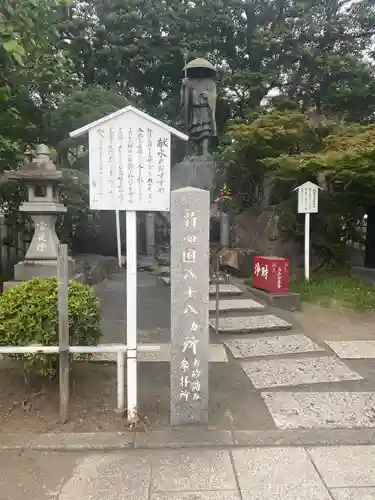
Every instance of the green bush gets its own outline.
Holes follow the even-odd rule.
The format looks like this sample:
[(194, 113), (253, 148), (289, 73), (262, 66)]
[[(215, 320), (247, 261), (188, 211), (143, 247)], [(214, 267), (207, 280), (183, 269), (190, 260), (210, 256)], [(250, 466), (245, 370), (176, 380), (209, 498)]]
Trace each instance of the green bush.
[[(14, 286), (0, 296), (0, 344), (18, 346), (35, 344), (52, 345), (58, 345), (58, 295), (57, 280), (53, 278), (35, 278)], [(70, 345), (96, 345), (100, 337), (100, 318), (99, 301), (91, 287), (70, 280), (68, 301)], [(45, 376), (52, 376), (56, 374), (58, 355), (18, 355), (14, 358), (23, 360), (25, 372), (33, 372)]]

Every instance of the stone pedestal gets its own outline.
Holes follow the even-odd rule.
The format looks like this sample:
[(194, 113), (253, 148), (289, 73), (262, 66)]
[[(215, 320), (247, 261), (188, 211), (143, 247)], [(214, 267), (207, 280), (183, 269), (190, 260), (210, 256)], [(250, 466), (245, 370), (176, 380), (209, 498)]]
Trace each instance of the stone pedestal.
[(216, 166), (214, 159), (211, 155), (200, 155), (202, 156), (188, 157), (173, 166), (171, 172), (171, 190), (181, 189), (189, 186), (210, 191), (211, 204), (213, 200), (217, 181)]

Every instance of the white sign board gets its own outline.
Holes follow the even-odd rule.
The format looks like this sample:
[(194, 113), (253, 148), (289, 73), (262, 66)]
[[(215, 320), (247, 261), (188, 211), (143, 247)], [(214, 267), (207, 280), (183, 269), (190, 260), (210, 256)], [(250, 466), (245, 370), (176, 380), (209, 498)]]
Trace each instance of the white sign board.
[(89, 130), (89, 166), (90, 188), (90, 209), (95, 210), (160, 211), (170, 211), (170, 148), (171, 136), (170, 132), (160, 125), (131, 110), (97, 125)]
[(296, 188), (298, 191), (298, 213), (318, 213), (318, 192), (320, 188), (319, 186), (309, 181)]

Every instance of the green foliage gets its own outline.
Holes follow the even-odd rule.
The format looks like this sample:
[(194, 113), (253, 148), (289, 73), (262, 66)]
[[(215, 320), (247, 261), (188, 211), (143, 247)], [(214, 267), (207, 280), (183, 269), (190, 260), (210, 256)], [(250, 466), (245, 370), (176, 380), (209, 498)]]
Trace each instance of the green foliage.
[[(359, 311), (371, 310), (375, 310), (375, 289), (373, 285), (365, 283), (355, 278), (348, 276), (347, 269), (337, 267), (324, 272), (318, 272), (313, 274), (310, 280), (292, 278), (290, 285), (290, 290), (294, 293), (299, 293), (302, 302), (308, 302), (317, 304), (321, 306)], [(253, 283), (252, 276), (244, 280), (247, 286), (252, 287)]]
[[(261, 110), (249, 116), (246, 121), (232, 124), (229, 128), (227, 135), (227, 143), (220, 149), (219, 156), (229, 188), (243, 209), (260, 205), (266, 195), (267, 182), (274, 179), (278, 164), (278, 159), (283, 155), (287, 158), (291, 155), (298, 157), (305, 151), (315, 151), (321, 148), (322, 137), (329, 134), (335, 124), (328, 122), (321, 123), (318, 128), (312, 126), (308, 116), (300, 111), (276, 111)], [(284, 197), (279, 195), (279, 201)], [(290, 185), (291, 189), (296, 186)]]
[[(373, 123), (375, 115), (375, 87), (373, 41), (375, 33), (375, 4), (368, 1), (331, 0), (324, 2), (313, 0), (202, 0), (196, 3), (185, 0), (114, 0), (83, 2), (79, 0), (2, 0), (0, 7), (0, 170), (16, 168), (22, 163), (25, 149), (43, 141), (56, 150), (59, 166), (66, 170), (67, 182), (61, 194), (69, 208), (60, 231), (70, 243), (95, 234), (98, 228), (98, 214), (89, 214), (87, 191), (87, 137), (73, 140), (68, 137), (70, 131), (131, 103), (168, 122), (175, 122), (179, 102), (184, 50), (190, 57), (207, 57), (219, 68), (217, 117), (219, 134), (224, 134), (231, 119), (232, 124), (219, 152), (233, 196), (228, 209), (240, 211), (252, 205), (260, 210), (271, 203), (279, 207), (284, 234), (300, 239), (300, 222), (294, 212), (291, 190), (306, 179), (317, 180), (327, 186), (327, 194), (321, 197), (329, 218), (314, 217), (313, 239), (315, 248), (340, 259), (347, 235), (355, 232), (356, 217), (362, 217), (367, 203), (372, 203), (373, 181), (373, 153), (369, 131), (358, 125)], [(9, 209), (22, 201), (22, 190), (15, 195), (13, 188), (3, 187), (0, 194), (5, 200), (14, 200), (6, 207), (10, 224), (19, 217)], [(277, 89), (279, 96), (267, 98), (268, 106), (260, 110), (269, 91)]]
[(44, 114), (45, 140), (55, 148), (57, 153), (60, 166), (68, 169), (73, 168), (82, 170), (82, 161), (87, 154), (88, 138), (86, 134), (76, 139), (72, 139), (68, 136), (70, 132), (103, 117), (128, 105), (128, 101), (124, 96), (120, 95), (113, 89), (107, 90), (98, 86), (94, 86), (81, 90), (77, 90), (70, 95), (63, 98), (57, 107), (50, 110)]
[[(57, 280), (53, 278), (35, 278), (14, 286), (0, 296), (0, 344), (17, 346), (37, 344), (48, 345), (58, 345), (58, 295)], [(91, 288), (75, 281), (70, 281), (68, 302), (70, 345), (96, 345), (100, 337), (100, 322), (99, 301)], [(56, 372), (57, 356), (45, 355), (21, 355), (26, 371), (33, 371), (44, 376), (53, 376)]]
[(22, 154), (28, 145), (41, 141), (42, 129), (42, 115), (46, 108), (55, 106), (63, 92), (69, 93), (74, 81), (69, 60), (65, 56), (64, 46), (56, 28), (65, 0), (3, 0), (0, 5), (0, 170), (15, 168), (22, 160)]
[(296, 293), (300, 294), (301, 300), (329, 307), (344, 309), (349, 309), (357, 311), (375, 310), (375, 290), (373, 285), (364, 283), (355, 278), (352, 278), (345, 274), (338, 275), (336, 271), (330, 273), (322, 273), (314, 274), (309, 282), (302, 280), (294, 280), (291, 284), (291, 290)]
[(324, 266), (333, 261), (344, 263), (346, 246), (349, 241), (360, 241), (362, 237), (359, 226), (368, 206), (375, 204), (375, 148), (373, 140), (373, 127), (334, 121), (299, 111), (274, 111), (266, 110), (247, 122), (233, 125), (228, 132), (228, 145), (222, 148), (220, 155), (228, 184), (242, 209), (273, 205), (279, 216), (279, 228), (284, 238), (297, 241), (302, 247), (304, 230), (303, 216), (296, 213), (297, 196), (293, 189), (308, 180), (318, 183), (324, 188), (319, 195), (319, 212), (311, 220), (312, 237), (311, 242), (315, 255), (321, 256)]
[(370, 67), (362, 63), (362, 53), (371, 45), (374, 32), (374, 6), (372, 2), (297, 0), (287, 2), (278, 0), (205, 0), (190, 2), (186, 0), (154, 0), (148, 3), (141, 0), (110, 0), (105, 2), (95, 0), (85, 3), (76, 0), (69, 9), (69, 14), (60, 25), (62, 36), (70, 40), (70, 53), (77, 72), (87, 86), (98, 84), (106, 88), (113, 88), (130, 99), (135, 99), (150, 112), (168, 119), (174, 119), (178, 105), (184, 48), (189, 51), (189, 57), (205, 56), (221, 68), (218, 114), (219, 130), (229, 117), (244, 118), (249, 109), (256, 109), (271, 88), (278, 88), (285, 97), (304, 107), (315, 106), (321, 111), (348, 114), (355, 119), (364, 119), (375, 110), (374, 78)]

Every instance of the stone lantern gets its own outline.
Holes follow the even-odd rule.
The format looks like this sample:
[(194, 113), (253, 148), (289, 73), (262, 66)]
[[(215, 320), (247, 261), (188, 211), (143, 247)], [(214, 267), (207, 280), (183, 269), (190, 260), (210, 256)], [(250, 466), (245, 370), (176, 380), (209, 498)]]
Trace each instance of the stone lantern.
[[(62, 173), (58, 171), (50, 156), (49, 148), (44, 145), (38, 145), (36, 157), (30, 163), (26, 163), (20, 170), (8, 172), (8, 180), (26, 182), (28, 189), (28, 201), (21, 204), (19, 208), (20, 212), (28, 213), (33, 218), (35, 229), (34, 234), (24, 260), (14, 266), (14, 281), (4, 283), (4, 289), (8, 288), (18, 282), (36, 277), (43, 277), (56, 276), (57, 270), (57, 256), (59, 241), (55, 229), (56, 220), (58, 215), (67, 211), (66, 207), (59, 202), (57, 188), (62, 179)], [(69, 266), (69, 275), (71, 275), (73, 263), (70, 259)]]

